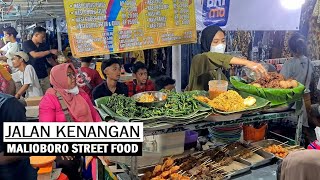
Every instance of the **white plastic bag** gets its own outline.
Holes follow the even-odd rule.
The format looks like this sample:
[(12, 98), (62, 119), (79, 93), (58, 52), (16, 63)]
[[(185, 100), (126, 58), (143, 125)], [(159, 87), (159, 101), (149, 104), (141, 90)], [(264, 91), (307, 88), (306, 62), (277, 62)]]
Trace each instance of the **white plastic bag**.
[(316, 137), (319, 142), (320, 142), (320, 127), (316, 127), (315, 130)]

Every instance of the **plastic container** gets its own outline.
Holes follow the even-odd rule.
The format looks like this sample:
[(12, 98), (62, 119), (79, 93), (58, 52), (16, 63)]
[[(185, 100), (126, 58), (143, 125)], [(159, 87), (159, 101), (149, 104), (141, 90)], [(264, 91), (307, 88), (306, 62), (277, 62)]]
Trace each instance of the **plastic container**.
[(259, 141), (264, 140), (266, 133), (267, 125), (266, 123), (259, 128), (255, 128), (251, 125), (244, 125), (243, 128), (243, 136), (245, 141), (254, 142), (255, 142)]
[(198, 133), (195, 131), (186, 131), (185, 134), (185, 139), (184, 150), (188, 150), (193, 148), (197, 146)]
[[(252, 80), (256, 80), (260, 78), (261, 76), (261, 75), (257, 73), (253, 70), (248, 68), (249, 67), (244, 67), (242, 68), (246, 76)], [(267, 72), (269, 69), (269, 65), (263, 62), (258, 63), (261, 64), (265, 69)]]
[(210, 80), (208, 84), (209, 86), (209, 98), (212, 99), (213, 99), (218, 96), (222, 93), (227, 91), (228, 86), (228, 82), (224, 80), (211, 80), (211, 82)]
[(319, 142), (320, 140), (320, 127), (316, 127), (315, 130), (316, 137)]
[(56, 158), (56, 156), (30, 156), (29, 159), (30, 159), (30, 163), (33, 167), (37, 167), (40, 168), (44, 167), (46, 168), (51, 166), (52, 168), (53, 163)]
[(183, 130), (182, 132), (178, 132), (165, 134), (159, 135), (156, 139), (158, 143), (158, 149), (162, 156), (170, 156), (182, 154), (184, 153), (185, 136), (185, 132)]

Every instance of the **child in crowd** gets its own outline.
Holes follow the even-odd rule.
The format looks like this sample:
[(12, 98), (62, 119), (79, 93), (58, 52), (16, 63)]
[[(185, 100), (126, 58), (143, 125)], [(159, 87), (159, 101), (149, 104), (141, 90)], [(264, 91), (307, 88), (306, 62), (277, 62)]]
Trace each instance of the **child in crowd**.
[(43, 93), (36, 73), (34, 68), (31, 65), (27, 64), (29, 57), (26, 53), (25, 53), (21, 51), (16, 53), (15, 52), (13, 59), (13, 64), (14, 68), (18, 68), (20, 70), (12, 75), (15, 82), (20, 81), (22, 85), (22, 86), (18, 91), (15, 96), (15, 97), (19, 99), (25, 94), (25, 98), (32, 97), (43, 96)]
[(133, 70), (133, 76), (135, 79), (127, 83), (128, 89), (128, 93), (129, 97), (130, 97), (138, 93), (144, 92), (147, 91), (155, 91), (155, 87), (154, 83), (150, 80), (148, 78), (148, 74), (146, 66), (141, 62), (137, 62), (137, 63), (133, 65), (132, 72)]
[(163, 76), (159, 78), (155, 81), (156, 86), (156, 90), (158, 91), (163, 89), (171, 91), (175, 89), (175, 82), (177, 82), (173, 79), (167, 76)]
[(103, 81), (100, 75), (97, 70), (93, 69), (92, 69), (89, 67), (93, 57), (82, 57), (84, 58), (80, 58), (81, 62), (81, 69), (80, 67), (77, 71), (77, 82), (78, 86), (82, 89), (90, 96), (92, 96), (92, 90), (97, 86), (103, 82)]

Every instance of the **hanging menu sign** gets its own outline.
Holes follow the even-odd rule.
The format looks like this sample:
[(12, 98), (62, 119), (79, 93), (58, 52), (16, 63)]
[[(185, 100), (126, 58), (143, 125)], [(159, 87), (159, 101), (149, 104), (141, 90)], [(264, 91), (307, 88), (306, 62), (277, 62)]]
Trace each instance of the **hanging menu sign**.
[(64, 0), (64, 4), (70, 42), (73, 56), (78, 57), (82, 57), (132, 51), (146, 49), (196, 42), (196, 29), (194, 0)]

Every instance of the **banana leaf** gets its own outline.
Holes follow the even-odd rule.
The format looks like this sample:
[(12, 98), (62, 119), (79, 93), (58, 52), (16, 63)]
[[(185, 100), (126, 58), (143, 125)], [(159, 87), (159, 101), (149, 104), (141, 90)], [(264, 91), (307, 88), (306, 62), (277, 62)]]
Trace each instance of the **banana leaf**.
[(298, 87), (291, 89), (286, 89), (266, 88), (259, 88), (246, 83), (244, 80), (238, 77), (234, 76), (233, 75), (230, 79), (231, 84), (238, 90), (244, 92), (255, 95), (268, 100), (271, 102), (271, 107), (276, 106), (288, 103), (291, 103), (301, 99), (303, 95), (305, 88), (300, 82), (298, 86)]

